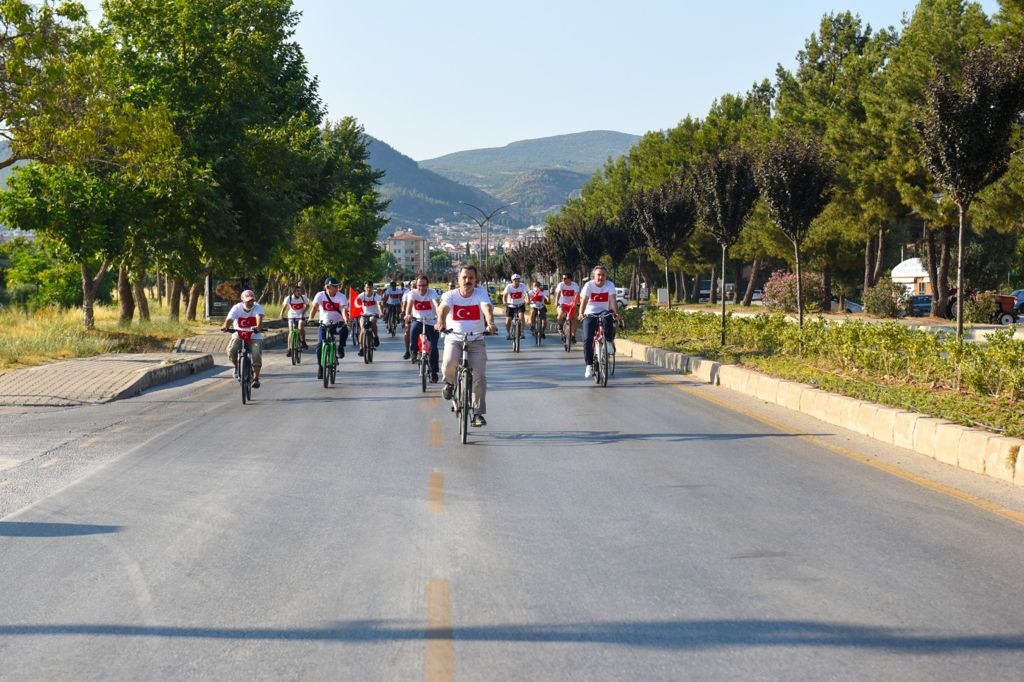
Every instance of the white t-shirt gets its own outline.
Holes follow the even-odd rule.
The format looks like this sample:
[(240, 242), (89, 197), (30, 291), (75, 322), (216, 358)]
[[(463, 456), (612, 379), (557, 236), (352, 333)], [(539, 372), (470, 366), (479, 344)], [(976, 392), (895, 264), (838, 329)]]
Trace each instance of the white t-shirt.
[(388, 305), (401, 305), (405, 292), (405, 290), (401, 288), (395, 288), (387, 287), (384, 292), (384, 299)]
[(356, 305), (363, 310), (363, 315), (373, 315), (379, 317), (381, 316), (380, 307), (382, 300), (380, 295), (375, 293), (370, 297), (366, 297), (365, 293), (360, 293), (356, 298)]
[(580, 290), (580, 285), (575, 282), (568, 284), (564, 282), (559, 282), (557, 287), (555, 287), (555, 301), (560, 305), (571, 305), (576, 298), (576, 292)]
[(254, 303), (253, 307), (246, 310), (243, 303), (239, 302), (232, 307), (227, 315), (227, 319), (233, 321), (233, 326), (237, 331), (233, 334), (233, 338), (241, 338), (245, 340), (260, 340), (263, 338), (261, 333), (253, 333), (245, 330), (258, 327), (259, 316), (264, 316), (264, 311), (259, 303)]
[(485, 289), (478, 288), (468, 297), (464, 297), (458, 289), (447, 292), (442, 298), (442, 305), (446, 305), (449, 309), (447, 321), (449, 328), (460, 333), (483, 333), (486, 328), (486, 323), (483, 313), (483, 307), (492, 305), (490, 298)]
[(518, 306), (522, 306), (526, 304), (528, 289), (524, 284), (520, 283), (518, 287), (516, 287), (510, 284), (505, 287), (504, 294), (507, 305), (515, 307)]
[(313, 299), (313, 305), (320, 305), (320, 322), (323, 324), (337, 324), (343, 322), (344, 319), (341, 311), (348, 306), (348, 301), (347, 296), (340, 291), (333, 297), (329, 296), (326, 291), (319, 291)]
[(297, 319), (304, 318), (309, 307), (309, 300), (305, 295), (301, 295), (297, 298), (289, 294), (285, 302), (289, 308), (287, 315), (288, 319)]
[(426, 293), (422, 295), (417, 290), (412, 290), (407, 294), (412, 306), (412, 315), (414, 319), (420, 320), (427, 324), (436, 324), (437, 320), (436, 311), (432, 302), (439, 299), (436, 293), (432, 288), (427, 288)]
[(548, 299), (547, 293), (541, 288), (530, 290), (529, 300), (531, 307), (538, 310), (543, 309)]
[(581, 291), (580, 300), (589, 296), (584, 313), (588, 315), (605, 311), (610, 310), (610, 300), (615, 298), (616, 293), (614, 283), (610, 280), (606, 280), (603, 287), (598, 287), (595, 281), (591, 280), (584, 285)]

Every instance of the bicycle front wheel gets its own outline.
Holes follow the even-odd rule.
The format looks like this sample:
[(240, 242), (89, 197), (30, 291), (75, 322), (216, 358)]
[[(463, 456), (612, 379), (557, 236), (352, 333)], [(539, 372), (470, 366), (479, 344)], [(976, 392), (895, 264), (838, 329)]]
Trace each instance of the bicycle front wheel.
[(608, 359), (607, 342), (603, 340), (602, 341), (599, 347), (599, 376), (598, 383), (603, 387), (607, 387), (608, 377)]
[(469, 422), (469, 415), (471, 404), (472, 382), (472, 374), (468, 370), (463, 373), (461, 392), (460, 398), (461, 402), (460, 427), (460, 436), (462, 445), (467, 442)]
[[(428, 374), (428, 361), (426, 357), (421, 357), (420, 364), (420, 372), (422, 392), (426, 392), (427, 388)], [(427, 354), (421, 354), (424, 356)]]
[(333, 364), (333, 349), (331, 348), (329, 343), (325, 342), (322, 346), (321, 355), (321, 363), (323, 387), (328, 389), (329, 383), (329, 369)]
[(251, 398), (251, 387), (252, 375), (251, 360), (248, 355), (243, 355), (241, 362), (241, 394), (242, 404), (245, 405)]

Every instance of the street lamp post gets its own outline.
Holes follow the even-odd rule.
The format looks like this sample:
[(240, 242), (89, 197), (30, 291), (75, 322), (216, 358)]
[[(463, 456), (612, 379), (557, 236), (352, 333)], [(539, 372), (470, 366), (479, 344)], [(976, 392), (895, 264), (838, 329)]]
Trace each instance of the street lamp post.
[(486, 265), (489, 253), (489, 230), (488, 226), (494, 216), (506, 213), (505, 209), (514, 205), (519, 202), (513, 202), (499, 207), (489, 212), (485, 211), (479, 207), (470, 203), (463, 201), (459, 201), (459, 204), (475, 209), (479, 213), (480, 217), (475, 216), (462, 211), (455, 211), (456, 214), (461, 215), (469, 219), (478, 224), (480, 231), (480, 238), (481, 258), (482, 266)]

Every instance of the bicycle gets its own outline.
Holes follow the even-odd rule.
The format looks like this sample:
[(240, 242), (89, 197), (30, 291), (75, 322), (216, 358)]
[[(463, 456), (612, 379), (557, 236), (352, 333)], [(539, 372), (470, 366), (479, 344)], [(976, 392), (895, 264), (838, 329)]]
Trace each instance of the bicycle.
[[(585, 316), (598, 319), (597, 332), (594, 339), (592, 363), (593, 369), (593, 377), (597, 385), (606, 387), (609, 376), (609, 361), (608, 342), (604, 332), (604, 322), (606, 318), (613, 315), (610, 311)], [(614, 355), (610, 361), (614, 363)]]
[(386, 319), (387, 329), (390, 336), (394, 337), (396, 333), (396, 329), (398, 325), (398, 319), (399, 307), (394, 305), (389, 304), (386, 315)]
[(460, 361), (456, 373), (456, 378), (451, 403), (451, 411), (454, 412), (459, 423), (460, 442), (464, 445), (467, 441), (470, 416), (473, 379), (473, 372), (468, 362), (469, 354), (469, 345), (472, 340), (479, 338), (487, 334), (473, 333), (460, 333), (450, 329), (445, 329), (443, 333), (462, 341)]
[(325, 327), (327, 331), (327, 336), (324, 341), (320, 346), (319, 351), (320, 366), (323, 370), (322, 377), (323, 387), (327, 388), (331, 385), (335, 385), (337, 369), (339, 364), (338, 356), (337, 341), (336, 337), (338, 326), (344, 323), (336, 323), (332, 324), (320, 325)]
[(566, 313), (565, 318), (560, 329), (564, 351), (571, 352), (572, 347), (575, 342), (572, 332), (571, 313)]
[(523, 308), (515, 308), (513, 318), (510, 328), (510, 332), (513, 352), (518, 353), (520, 350), (520, 342), (522, 334), (522, 329), (523, 323), (522, 318), (523, 312)]
[[(240, 338), (242, 342), (242, 347), (238, 355), (238, 359), (234, 372), (234, 378), (239, 381), (241, 389), (241, 401), (243, 405), (251, 401), (252, 395), (253, 371), (251, 349), (251, 339)], [(252, 333), (260, 333), (265, 330), (258, 328), (243, 330)], [(221, 331), (232, 334), (241, 330), (233, 329)]]
[(374, 343), (373, 342), (373, 323), (375, 319), (375, 315), (362, 315), (362, 332), (360, 336), (360, 346), (363, 358), (365, 364), (370, 364), (373, 360)]
[(534, 322), (531, 328), (534, 338), (536, 346), (540, 346), (542, 343), (546, 329), (546, 309), (538, 309)]
[(431, 352), (429, 339), (426, 333), (426, 323), (423, 323), (422, 330), (418, 338), (418, 360), (422, 391), (426, 393), (428, 380), (430, 372), (430, 354)]
[[(289, 342), (288, 344), (292, 365), (297, 365), (301, 363), (302, 339), (301, 331), (299, 328), (297, 319), (294, 323), (290, 320), (289, 323), (290, 328), (289, 335)], [(302, 320), (307, 319), (303, 317)]]

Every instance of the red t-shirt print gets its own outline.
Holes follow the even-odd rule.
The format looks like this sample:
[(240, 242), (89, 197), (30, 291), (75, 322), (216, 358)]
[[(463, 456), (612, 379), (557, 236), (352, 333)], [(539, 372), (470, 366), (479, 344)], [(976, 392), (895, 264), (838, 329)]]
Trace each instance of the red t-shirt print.
[(608, 302), (609, 298), (608, 292), (596, 292), (590, 295), (590, 300), (593, 302)]
[(522, 292), (510, 292), (508, 296), (512, 299), (518, 299), (522, 298)]
[(256, 327), (257, 321), (257, 317), (241, 317), (236, 319), (236, 329), (239, 338), (245, 340), (251, 340), (253, 333), (251, 329)]
[(464, 306), (454, 305), (453, 308), (453, 319), (458, 320), (465, 321), (469, 320), (474, 321), (481, 319), (481, 311), (479, 305)]
[(414, 308), (420, 311), (431, 310), (432, 306), (430, 301), (414, 301)]

